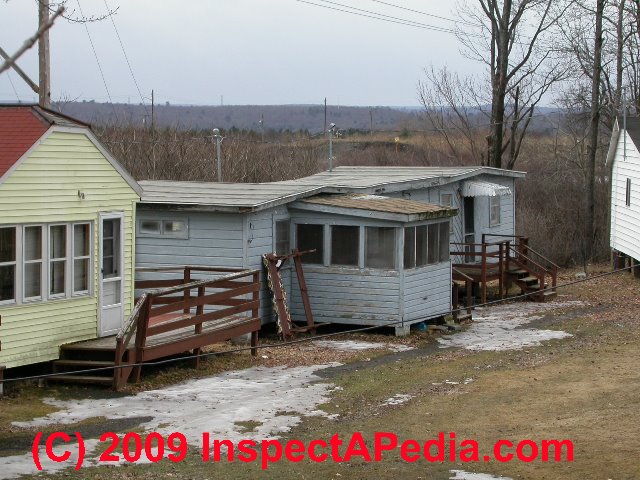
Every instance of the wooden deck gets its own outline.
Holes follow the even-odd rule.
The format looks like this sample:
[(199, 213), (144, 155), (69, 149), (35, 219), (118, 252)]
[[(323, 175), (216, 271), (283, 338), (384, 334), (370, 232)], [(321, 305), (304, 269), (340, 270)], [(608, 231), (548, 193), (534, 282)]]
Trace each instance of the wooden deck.
[[(522, 294), (530, 294), (533, 300), (542, 301), (555, 295), (558, 266), (534, 250), (530, 248), (526, 237), (517, 236), (484, 234), (481, 243), (474, 244), (466, 243), (453, 243), (451, 255), (462, 258), (463, 262), (453, 264), (453, 280), (467, 284), (470, 282), (479, 287), (481, 303), (487, 303), (487, 282), (498, 281), (498, 290), (500, 298), (507, 296), (510, 285), (516, 284), (520, 289)], [(486, 241), (490, 238), (498, 238), (494, 241)], [(551, 287), (552, 291), (545, 291), (547, 287)]]
[[(193, 351), (196, 367), (199, 362), (199, 355), (203, 347), (245, 334), (251, 334), (251, 352), (255, 356), (261, 321), (259, 313), (260, 270), (221, 269), (202, 267), (185, 267), (179, 270), (182, 274), (180, 279), (166, 280), (166, 273), (177, 271), (173, 268), (145, 269), (163, 275), (165, 279), (136, 281), (136, 289), (151, 289), (142, 293), (126, 324), (117, 335), (67, 344), (61, 347), (61, 359), (54, 361), (54, 370), (69, 374), (53, 377), (60, 381), (70, 381), (111, 384), (115, 390), (121, 389), (133, 373), (135, 382), (140, 380), (142, 363), (161, 358)], [(101, 368), (110, 375), (84, 376), (73, 372)], [(211, 279), (191, 281), (193, 273), (215, 276)]]

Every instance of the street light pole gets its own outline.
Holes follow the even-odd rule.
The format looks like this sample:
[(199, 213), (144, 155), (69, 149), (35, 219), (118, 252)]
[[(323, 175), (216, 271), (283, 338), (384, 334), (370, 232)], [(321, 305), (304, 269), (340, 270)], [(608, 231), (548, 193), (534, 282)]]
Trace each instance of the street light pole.
[(329, 126), (328, 132), (329, 140), (329, 170), (331, 173), (333, 166), (333, 135), (335, 131), (336, 127), (335, 123), (331, 123)]
[(223, 138), (220, 134), (218, 127), (213, 130), (213, 136), (216, 141), (217, 159), (217, 176), (218, 182), (222, 182), (222, 167), (221, 163), (222, 161), (221, 150), (221, 146)]

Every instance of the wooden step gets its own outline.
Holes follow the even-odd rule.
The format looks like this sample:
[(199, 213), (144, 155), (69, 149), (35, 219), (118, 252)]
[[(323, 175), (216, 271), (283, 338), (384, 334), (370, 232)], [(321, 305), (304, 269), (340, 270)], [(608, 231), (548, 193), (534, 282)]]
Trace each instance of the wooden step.
[(54, 360), (53, 364), (57, 366), (82, 367), (87, 369), (94, 368), (108, 367), (116, 365), (113, 361), (86, 360), (59, 359), (61, 360)]
[(520, 278), (516, 281), (525, 283), (530, 284), (533, 282), (539, 282), (538, 278), (537, 277), (530, 276), (526, 277)]
[(113, 385), (113, 377), (100, 376), (78, 375), (69, 374), (67, 375), (59, 375), (53, 376), (48, 378), (49, 381), (53, 381), (73, 383), (84, 384), (88, 384)]
[(526, 270), (516, 268), (518, 269), (511, 269), (506, 273), (513, 275), (522, 275), (530, 273)]

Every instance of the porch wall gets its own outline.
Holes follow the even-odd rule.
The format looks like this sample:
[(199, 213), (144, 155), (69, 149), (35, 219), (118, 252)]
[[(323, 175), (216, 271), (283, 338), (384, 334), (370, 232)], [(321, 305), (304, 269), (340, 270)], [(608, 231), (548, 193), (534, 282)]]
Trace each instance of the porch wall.
[(445, 262), (412, 269), (404, 270), (403, 306), (404, 320), (410, 322), (429, 319), (448, 314), (451, 310), (451, 262)]

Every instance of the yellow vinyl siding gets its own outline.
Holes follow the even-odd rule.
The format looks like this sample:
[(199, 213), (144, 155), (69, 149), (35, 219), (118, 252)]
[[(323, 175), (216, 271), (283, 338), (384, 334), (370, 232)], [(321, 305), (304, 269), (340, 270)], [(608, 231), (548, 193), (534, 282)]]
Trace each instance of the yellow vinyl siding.
[[(99, 287), (99, 212), (124, 212), (124, 311), (126, 317), (131, 310), (133, 298), (135, 205), (139, 197), (86, 135), (80, 130), (75, 132), (55, 131), (46, 136), (0, 186), (0, 225), (42, 224), (80, 222), (92, 223), (93, 247), (93, 282), (91, 295), (15, 305), (0, 305), (0, 364), (9, 368), (58, 358), (59, 345), (96, 337), (98, 333)], [(79, 198), (78, 191), (84, 193), (84, 199)]]

